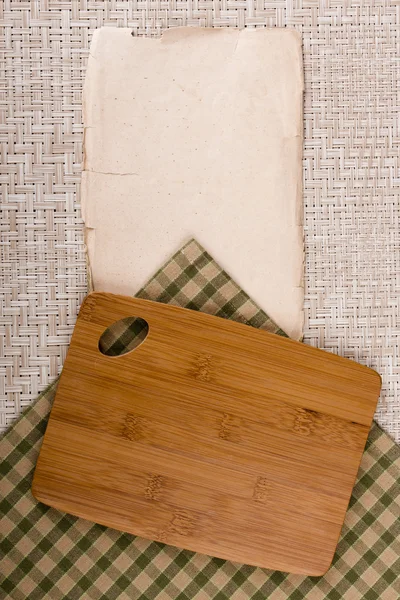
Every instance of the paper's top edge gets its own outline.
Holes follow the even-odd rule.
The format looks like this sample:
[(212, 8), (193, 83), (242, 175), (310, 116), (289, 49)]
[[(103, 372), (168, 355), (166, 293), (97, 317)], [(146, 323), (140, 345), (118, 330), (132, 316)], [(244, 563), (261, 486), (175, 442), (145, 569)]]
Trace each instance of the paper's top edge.
[(182, 39), (182, 37), (191, 37), (209, 35), (249, 36), (254, 35), (279, 35), (291, 36), (301, 44), (302, 40), (301, 34), (296, 30), (292, 28), (282, 27), (258, 27), (253, 29), (247, 28), (242, 29), (230, 27), (222, 27), (218, 28), (212, 27), (192, 27), (184, 26), (174, 27), (164, 30), (159, 37), (134, 36), (132, 28), (120, 27), (110, 27), (104, 26), (95, 30), (93, 34), (92, 43), (99, 37), (105, 35), (120, 37), (127, 36), (131, 36), (133, 40), (141, 40), (141, 43), (156, 43), (162, 41), (172, 42), (176, 39)]

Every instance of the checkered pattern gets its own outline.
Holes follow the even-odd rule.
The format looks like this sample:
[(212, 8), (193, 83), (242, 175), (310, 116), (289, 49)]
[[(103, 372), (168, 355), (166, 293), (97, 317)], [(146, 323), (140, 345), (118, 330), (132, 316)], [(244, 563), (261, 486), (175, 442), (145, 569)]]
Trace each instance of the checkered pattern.
[[(3, 579), (0, 586), (4, 598), (18, 600), (98, 599), (185, 600), (247, 600), (303, 600), (399, 600), (400, 593), (400, 449), (375, 423), (372, 427), (332, 567), (324, 577), (306, 577), (263, 570), (181, 550), (118, 532), (60, 512), (35, 501), (30, 492), (32, 476), (56, 388), (53, 384), (25, 413), (0, 442), (2, 479), (0, 484), (1, 516), (0, 530), (3, 535), (0, 545)], [(196, 242), (191, 241), (140, 291), (140, 297), (176, 304), (237, 320), (273, 331), (283, 333), (235, 284)], [(109, 332), (104, 350), (117, 355), (136, 336), (129, 326)]]

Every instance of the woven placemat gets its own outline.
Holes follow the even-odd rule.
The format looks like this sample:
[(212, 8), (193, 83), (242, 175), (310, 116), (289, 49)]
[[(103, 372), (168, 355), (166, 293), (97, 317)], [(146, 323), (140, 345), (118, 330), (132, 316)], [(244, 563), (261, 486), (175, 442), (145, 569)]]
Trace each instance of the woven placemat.
[[(333, 564), (324, 577), (306, 577), (274, 572), (217, 559), (134, 537), (63, 513), (36, 502), (30, 491), (33, 472), (55, 391), (55, 385), (45, 392), (11, 429), (0, 443), (3, 477), (0, 483), (0, 506), (2, 539), (0, 549), (4, 556), (1, 570), (5, 578), (0, 585), (4, 598), (15, 600), (64, 599), (73, 600), (84, 599), (199, 600), (265, 600), (300, 600), (307, 598), (314, 600), (398, 600), (400, 592), (400, 448), (375, 423), (371, 430)], [(140, 297), (179, 305), (233, 319), (282, 334), (278, 327), (244, 294), (228, 276), (195, 241), (191, 241), (158, 273), (140, 293)], [(112, 340), (110, 336), (104, 350), (113, 348), (112, 353), (121, 352), (133, 338), (129, 327)]]
[(79, 217), (80, 170), (82, 158), (82, 88), (92, 31), (102, 25), (130, 27), (135, 35), (158, 36), (166, 27), (185, 26), (245, 27), (295, 27), (303, 36), (305, 74), (305, 105), (304, 180), (306, 267), (305, 341), (374, 367), (383, 376), (383, 390), (376, 420), (400, 442), (400, 293), (399, 144), (398, 116), (400, 104), (398, 45), (400, 40), (400, 14), (397, 3), (384, 0), (352, 0), (316, 2), (312, 0), (229, 0), (153, 0), (5, 0), (0, 3), (0, 45), (2, 49), (0, 75), (0, 182), (2, 195), (0, 299), (0, 428), (5, 428), (61, 370), (78, 309), (86, 291), (83, 227)]

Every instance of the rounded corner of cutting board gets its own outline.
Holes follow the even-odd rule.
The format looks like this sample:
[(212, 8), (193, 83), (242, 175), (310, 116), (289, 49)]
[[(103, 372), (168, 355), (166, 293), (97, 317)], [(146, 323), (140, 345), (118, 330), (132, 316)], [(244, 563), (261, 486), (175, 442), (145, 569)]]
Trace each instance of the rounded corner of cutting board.
[(378, 394), (380, 393), (382, 386), (382, 376), (374, 369), (370, 367), (366, 367), (369, 368), (371, 372), (372, 370), (373, 376), (377, 382)]
[(325, 576), (331, 567), (333, 562), (336, 551), (338, 541), (332, 549), (332, 552), (330, 557), (326, 560), (322, 559), (318, 568), (314, 569), (310, 569), (307, 573), (300, 573), (303, 575), (310, 577), (321, 577)]
[(42, 495), (42, 491), (39, 483), (38, 482), (38, 475), (36, 470), (35, 472), (31, 486), (31, 492), (33, 497), (39, 502), (46, 504), (49, 504), (47, 503), (45, 495)]

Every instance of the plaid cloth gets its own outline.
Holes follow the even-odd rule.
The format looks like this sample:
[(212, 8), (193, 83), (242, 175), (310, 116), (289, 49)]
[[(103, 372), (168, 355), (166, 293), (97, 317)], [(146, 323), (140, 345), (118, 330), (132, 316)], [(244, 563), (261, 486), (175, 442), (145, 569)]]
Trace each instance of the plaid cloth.
[[(35, 501), (30, 492), (31, 480), (56, 388), (54, 383), (23, 415), (0, 441), (2, 461), (0, 543), (2, 580), (0, 597), (18, 600), (59, 599), (102, 599), (247, 600), (301, 600), (305, 598), (313, 600), (398, 600), (400, 596), (400, 448), (375, 423), (371, 430), (333, 564), (324, 577), (306, 577), (269, 571), (208, 557), (132, 536), (65, 514)], [(169, 261), (139, 293), (140, 297), (176, 304), (238, 320), (282, 334), (278, 327), (268, 318), (195, 241), (191, 241)], [(129, 343), (134, 343), (137, 330), (128, 323), (121, 331), (108, 331), (102, 351), (118, 355)]]

